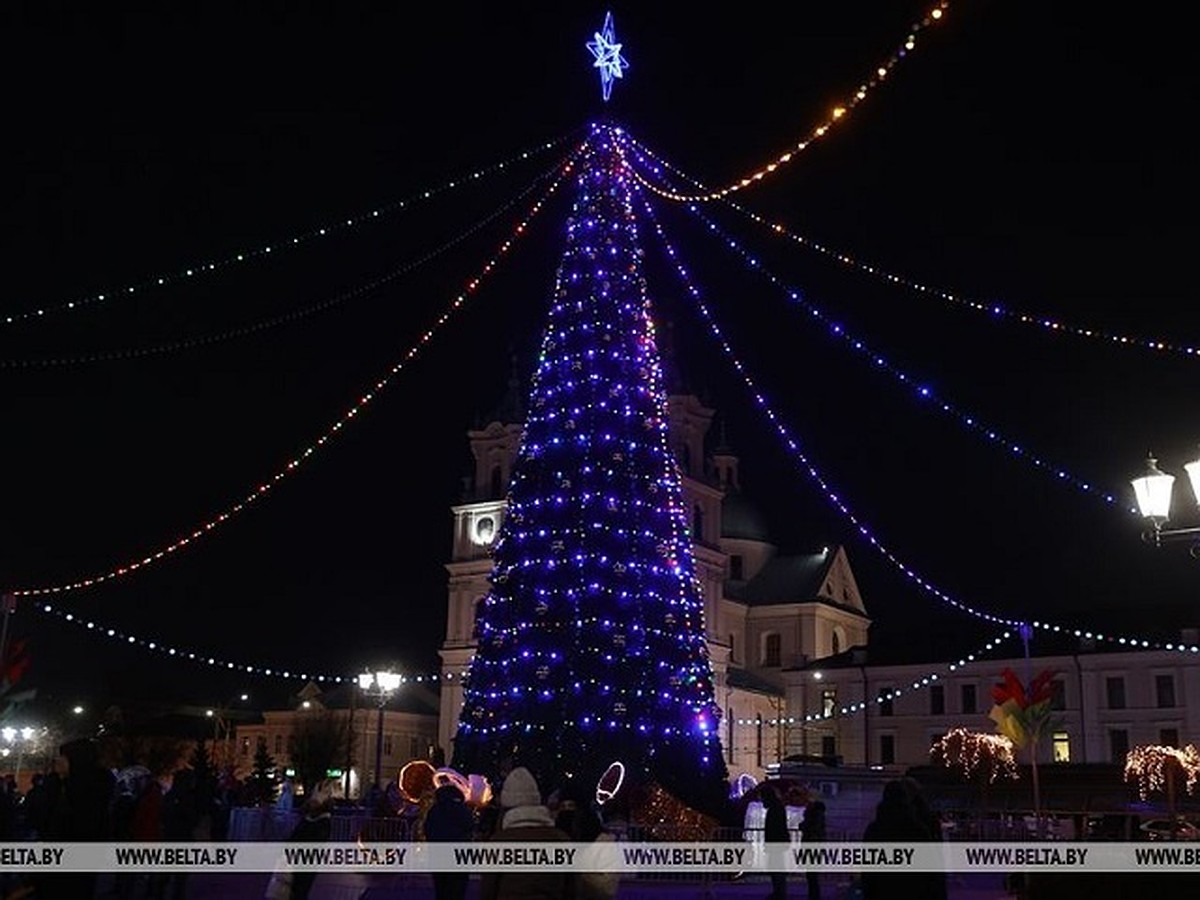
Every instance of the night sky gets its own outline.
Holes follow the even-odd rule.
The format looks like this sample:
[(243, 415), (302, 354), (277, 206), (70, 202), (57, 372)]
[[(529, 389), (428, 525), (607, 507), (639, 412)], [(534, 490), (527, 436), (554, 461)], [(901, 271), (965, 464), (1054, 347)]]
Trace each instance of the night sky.
[[(522, 219), (546, 183), (512, 202), (570, 150), (589, 121), (606, 113), (686, 173), (713, 187), (731, 184), (788, 151), (899, 47), (928, 4), (733, 4), (713, 13), (679, 3), (433, 4), (414, 12), (399, 4), (126, 9), (9, 4), (3, 9), (4, 226), (0, 337), (5, 476), (0, 502), (0, 584), (19, 590), (74, 583), (148, 556), (231, 508), (316, 440), (413, 346)], [(808, 301), (916, 381), (1005, 439), (991, 442), (873, 366), (720, 245), (678, 203), (653, 204), (739, 356), (827, 483), (897, 558), (955, 600), (994, 613), (1167, 640), (1199, 620), (1200, 565), (1178, 545), (1155, 551), (1141, 542), (1129, 482), (1150, 449), (1180, 478), (1179, 525), (1192, 521), (1182, 470), (1200, 440), (1194, 400), (1200, 360), (1061, 332), (1079, 330), (1200, 345), (1194, 289), (1196, 179), (1190, 117), (1198, 92), (1190, 35), (1170, 21), (1077, 3), (1022, 4), (958, 1), (850, 116), (786, 167), (731, 199), (825, 247), (936, 290), (921, 295), (770, 234), (717, 201), (702, 210)], [(51, 598), (53, 604), (122, 631), (238, 663), (342, 675), (384, 663), (415, 673), (435, 671), (443, 627), (452, 506), (471, 461), (465, 433), (498, 404), (513, 366), (527, 385), (561, 246), (570, 188), (559, 191), (497, 270), (386, 388), (296, 472), (206, 537), (135, 573)], [(773, 434), (694, 313), (646, 228), (648, 286), (688, 383), (721, 411), (747, 487), (791, 553), (844, 541), (874, 624), (871, 643), (936, 664), (987, 641), (998, 629), (945, 607), (865, 543)], [(241, 689), (267, 697), (290, 683), (218, 672), (87, 633), (22, 601), (9, 635), (27, 641), (34, 661), (26, 682), (59, 704), (157, 693), (210, 705)], [(606, 107), (585, 44), (611, 7), (630, 67)], [(1057, 332), (939, 298), (937, 291), (1073, 326)], [(417, 268), (411, 265), (469, 229), (470, 235)], [(375, 291), (356, 288), (408, 267)]]

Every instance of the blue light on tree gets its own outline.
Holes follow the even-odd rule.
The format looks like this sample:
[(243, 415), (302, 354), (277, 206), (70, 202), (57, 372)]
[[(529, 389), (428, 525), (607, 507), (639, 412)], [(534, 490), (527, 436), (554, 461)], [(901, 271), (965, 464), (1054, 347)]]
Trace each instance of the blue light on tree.
[(621, 54), (622, 44), (616, 41), (612, 13), (608, 11), (602, 31), (594, 33), (594, 39), (585, 45), (595, 58), (594, 67), (599, 68), (604, 102), (608, 101), (611, 95), (613, 80), (623, 78), (623, 70), (630, 66)]

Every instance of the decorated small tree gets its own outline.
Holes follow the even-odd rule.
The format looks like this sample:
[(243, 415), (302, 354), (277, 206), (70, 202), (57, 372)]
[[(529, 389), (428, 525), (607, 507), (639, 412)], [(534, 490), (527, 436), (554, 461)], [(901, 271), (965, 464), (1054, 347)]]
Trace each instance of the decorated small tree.
[(1019, 777), (1014, 755), (1013, 742), (1005, 735), (975, 732), (965, 728), (957, 727), (950, 730), (931, 745), (931, 762), (958, 771), (967, 782), (979, 783), (980, 789), (980, 801), (979, 808), (981, 819), (987, 807), (987, 790), (989, 785), (999, 779), (1015, 779)]
[(1054, 670), (1046, 668), (1031, 680), (1027, 689), (1011, 669), (1006, 668), (1002, 674), (1003, 681), (992, 688), (994, 704), (988, 716), (995, 722), (998, 733), (1009, 739), (1018, 751), (1028, 749), (1033, 791), (1034, 811), (1039, 837), (1042, 829), (1041, 802), (1037, 758), (1038, 745), (1044, 736), (1059, 726), (1060, 719), (1053, 715), (1052, 701)]
[(1124, 776), (1126, 781), (1136, 780), (1141, 799), (1145, 800), (1151, 792), (1164, 792), (1167, 798), (1168, 816), (1173, 836), (1177, 821), (1176, 805), (1178, 782), (1182, 775), (1188, 794), (1192, 793), (1200, 776), (1200, 751), (1191, 743), (1181, 749), (1162, 745), (1140, 745), (1127, 752)]

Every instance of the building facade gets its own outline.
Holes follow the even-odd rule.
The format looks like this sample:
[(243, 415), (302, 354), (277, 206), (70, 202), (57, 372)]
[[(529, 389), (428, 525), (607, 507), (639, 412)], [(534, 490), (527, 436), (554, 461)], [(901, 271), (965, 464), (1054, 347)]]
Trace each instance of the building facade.
[(295, 768), (298, 745), (314, 725), (338, 736), (339, 750), (330, 761), (327, 774), (339, 782), (338, 796), (361, 797), (373, 782), (377, 750), (379, 755), (381, 784), (394, 781), (401, 767), (410, 760), (435, 758), (437, 738), (436, 695), (419, 686), (406, 682), (381, 709), (372, 699), (356, 697), (357, 685), (344, 685), (324, 692), (311, 681), (299, 694), (291, 708), (263, 711), (261, 723), (239, 724), (229, 737), (214, 742), (214, 759), (221, 768), (230, 763), (237, 778), (244, 779), (251, 773), (257, 748), (264, 746), (281, 774)]
[(1054, 673), (1052, 703), (1058, 725), (1037, 750), (1039, 763), (1124, 763), (1127, 751), (1138, 745), (1153, 744), (1181, 747), (1200, 739), (1200, 655), (1179, 650), (1110, 650), (1086, 642), (1074, 651), (1034, 657), (982, 657), (949, 667), (945, 664), (871, 665), (866, 646), (785, 671), (788, 717), (781, 725), (789, 753), (814, 753), (840, 760), (844, 764), (902, 769), (929, 764), (931, 744), (953, 727), (992, 733), (996, 724), (987, 716), (993, 704), (992, 690), (1008, 667), (1024, 681), (1048, 668)]

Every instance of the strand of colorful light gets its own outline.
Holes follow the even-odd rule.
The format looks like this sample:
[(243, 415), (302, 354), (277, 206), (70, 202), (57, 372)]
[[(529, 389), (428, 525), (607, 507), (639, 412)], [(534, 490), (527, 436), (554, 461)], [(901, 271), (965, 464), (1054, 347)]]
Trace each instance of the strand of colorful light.
[[(725, 248), (737, 254), (746, 266), (764, 277), (790, 300), (827, 328), (827, 333), (853, 351), (862, 355), (874, 370), (888, 373), (920, 401), (955, 419), (965, 429), (1002, 448), (1010, 454), (1051, 475), (1057, 480), (1113, 506), (1118, 503), (1117, 497), (1068, 472), (1064, 467), (1049, 462), (980, 420), (978, 416), (965, 412), (940, 396), (929, 386), (901, 369), (805, 297), (800, 290), (785, 283), (768, 269), (755, 257), (694, 205), (685, 207), (722, 241)], [(1129, 505), (1127, 510), (1138, 515), (1137, 506)]]
[[(866, 710), (870, 701), (879, 705), (903, 695), (906, 690), (915, 691), (930, 687), (939, 682), (941, 677), (938, 671), (932, 671), (912, 681), (910, 689), (898, 688), (878, 695), (871, 701), (865, 700), (838, 707), (838, 711), (841, 716), (850, 716)], [(741, 726), (763, 724), (773, 726), (803, 724), (828, 720), (834, 716), (832, 712), (807, 714), (799, 717), (793, 716), (770, 718), (739, 718), (734, 720), (735, 724)], [(952, 673), (979, 661), (978, 657), (990, 652), (1006, 640), (1014, 636), (1012, 632), (1006, 631), (984, 644), (976, 653), (967, 654), (954, 662), (945, 665), (944, 670)]]
[[(341, 675), (313, 673), (301, 670), (236, 662), (136, 635), (92, 620), (39, 600), (31, 607), (38, 613), (81, 628), (93, 634), (113, 640), (121, 644), (160, 654), (170, 658), (209, 666), (216, 669), (253, 675), (321, 682), (356, 682), (357, 674)], [(466, 671), (424, 674), (400, 674), (401, 683), (413, 682), (418, 683), (448, 681), (465, 677)]]
[(564, 164), (561, 160), (553, 167), (540, 175), (518, 194), (462, 232), (421, 256), (390, 272), (320, 302), (301, 309), (225, 331), (152, 346), (111, 351), (72, 357), (0, 360), (0, 368), (22, 368), (63, 366), (143, 358), (205, 346), (210, 346), (226, 341), (259, 333), (278, 326), (298, 321), (366, 294), (417, 269), (481, 230), (523, 200), (541, 183), (552, 176)]
[(200, 525), (188, 534), (144, 557), (103, 573), (60, 585), (17, 589), (10, 592), (17, 596), (36, 596), (73, 591), (125, 576), (169, 556), (212, 531), (261, 498), (285, 478), (297, 470), (367, 406), (420, 351), (433, 336), (467, 300), (510, 250), (529, 224), (573, 169), (577, 150), (568, 157), (558, 176), (515, 228), (513, 234), (502, 243), (474, 278), (467, 282), (464, 290), (452, 299), (448, 307), (387, 372), (322, 434), (277, 472), (223, 512)]
[[(1064, 322), (1051, 315), (1030, 313), (1008, 308), (999, 303), (974, 300), (944, 289), (927, 285), (908, 277), (888, 272), (877, 266), (859, 261), (849, 254), (828, 247), (810, 238), (797, 234), (728, 198), (722, 198), (724, 203), (747, 218), (766, 228), (773, 234), (787, 238), (805, 248), (822, 254), (849, 268), (912, 291), (922, 296), (931, 296), (988, 316), (991, 320), (1004, 319), (1024, 325), (1039, 327), (1052, 334), (1064, 334), (1101, 341), (1105, 343), (1191, 357), (1200, 356), (1200, 347), (1157, 338), (1136, 337)], [(690, 176), (638, 141), (637, 148), (664, 168), (702, 190), (706, 189), (702, 182)], [(643, 184), (648, 184), (646, 179), (639, 175)]]
[(438, 186), (420, 191), (404, 199), (388, 203), (364, 213), (318, 227), (256, 248), (238, 252), (214, 261), (192, 264), (174, 273), (153, 276), (132, 284), (49, 306), (43, 305), (26, 312), (7, 314), (2, 321), (7, 325), (37, 319), (48, 314), (77, 310), (101, 302), (192, 279), (243, 263), (271, 256), (278, 249), (293, 248), (316, 239), (330, 236), (378, 219), (382, 215), (401, 210), (450, 190), (475, 182), (485, 175), (490, 175), (565, 143), (580, 129), (575, 130), (509, 157), (503, 161), (482, 167), (468, 174), (456, 177)]
[[(676, 258), (677, 254), (663, 232), (647, 200), (643, 197), (647, 214), (650, 218), (672, 264), (679, 274), (687, 292), (693, 299), (710, 332), (749, 391), (754, 403), (763, 414), (790, 453), (794, 455), (803, 471), (815, 482), (830, 503), (853, 525), (862, 538), (908, 579), (946, 605), (980, 619), (1008, 626), (1022, 625), (1016, 620), (998, 616), (980, 610), (950, 596), (894, 554), (851, 509), (808, 458), (757, 386), (739, 357), (735, 354), (686, 271)], [(1183, 652), (1200, 653), (1200, 646), (1112, 635), (1037, 621), (1028, 623), (1034, 628), (1057, 634), (1069, 634), (1079, 638), (1115, 643), (1124, 646), (1161, 649)]]
[(652, 184), (646, 184), (647, 188), (665, 198), (676, 201), (699, 202), (719, 199), (761, 181), (767, 176), (776, 172), (819, 139), (825, 136), (833, 127), (846, 119), (848, 113), (857, 107), (875, 87), (884, 81), (899, 62), (915, 48), (916, 36), (921, 30), (939, 21), (944, 15), (950, 4), (949, 0), (942, 0), (911, 26), (903, 44), (875, 69), (873, 74), (858, 87), (851, 99), (834, 107), (825, 119), (791, 149), (781, 155), (772, 162), (745, 177), (723, 188), (696, 194), (688, 194), (669, 191)]

